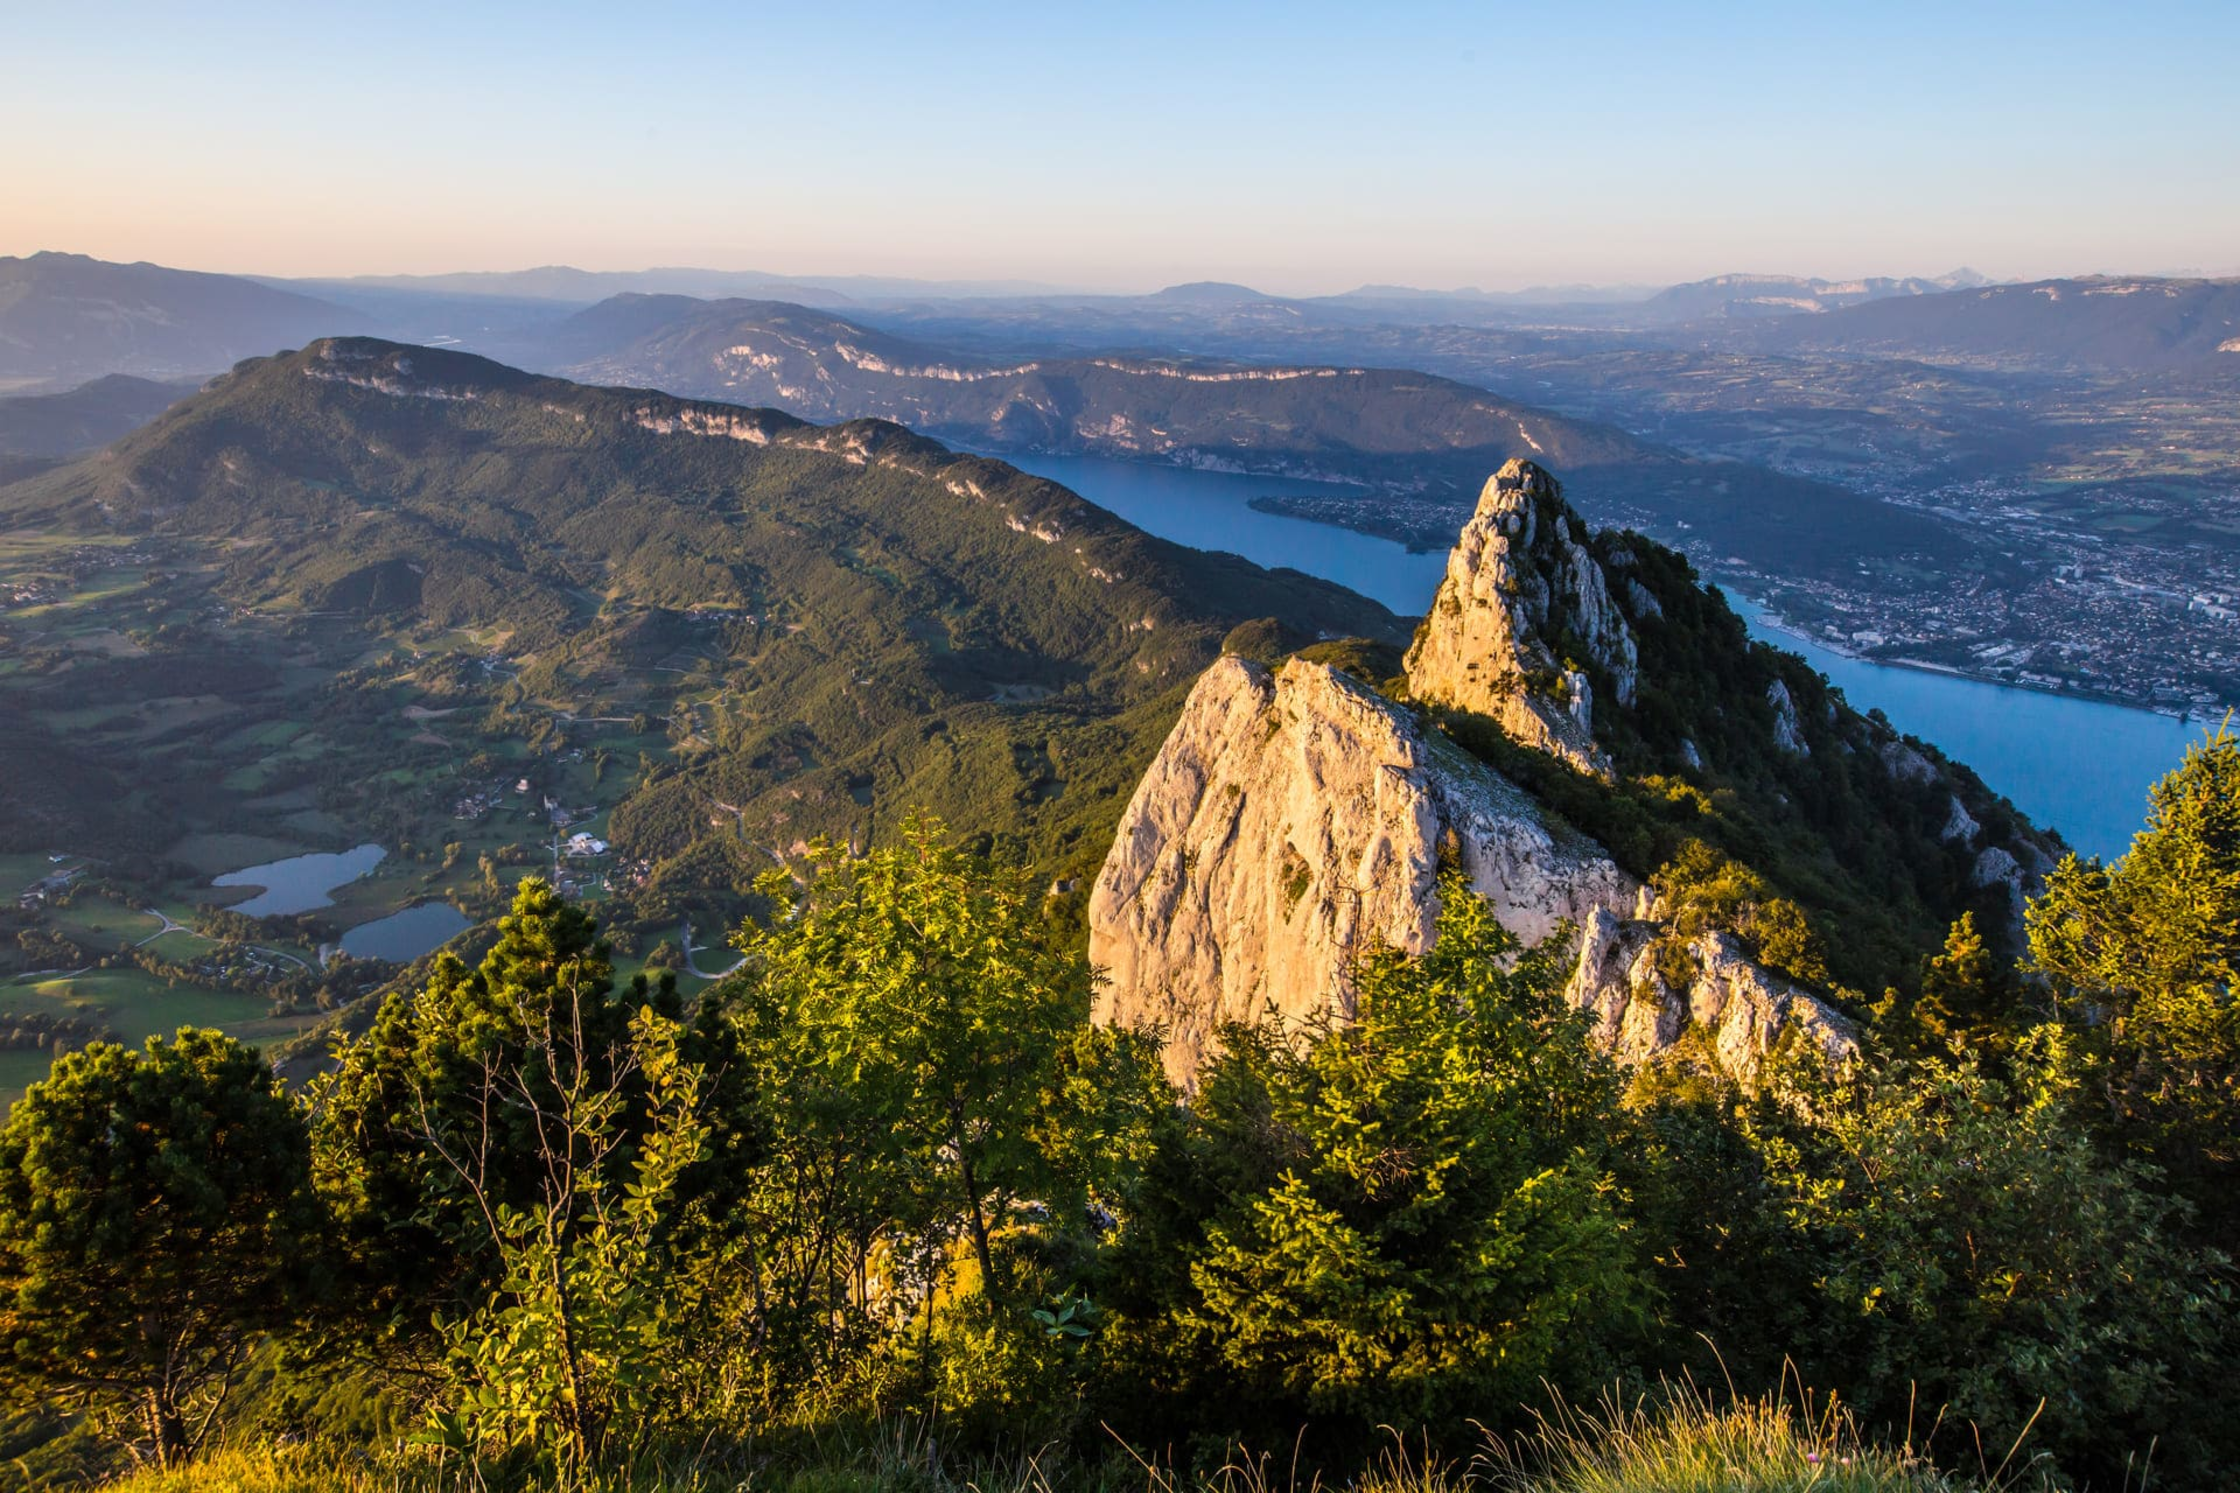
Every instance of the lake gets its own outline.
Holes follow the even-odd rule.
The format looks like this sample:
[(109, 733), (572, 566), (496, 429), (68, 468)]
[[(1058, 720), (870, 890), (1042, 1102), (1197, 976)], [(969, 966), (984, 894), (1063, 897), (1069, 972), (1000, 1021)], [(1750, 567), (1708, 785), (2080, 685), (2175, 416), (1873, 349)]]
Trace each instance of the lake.
[[(2180, 763), (2186, 744), (2201, 738), (2204, 727), (2138, 709), (1848, 658), (1770, 626), (1762, 610), (1731, 591), (1728, 597), (1758, 637), (1802, 655), (1831, 678), (1857, 709), (1881, 708), (1897, 728), (1923, 738), (1970, 767), (2040, 824), (2054, 826), (2082, 854), (2120, 856), (2144, 821), (2147, 787)], [(1194, 547), (1234, 552), (1267, 566), (1287, 566), (1346, 585), (1407, 616), (1426, 611), (1444, 571), (1445, 554), (1413, 554), (1396, 542), (1248, 507), (1253, 497), (1349, 491), (1323, 483), (1192, 471), (1107, 458), (1004, 454), (999, 458), (1070, 488), (1153, 534)]]
[(1896, 727), (1929, 741), (1968, 766), (2037, 822), (2053, 826), (2082, 854), (2112, 858), (2123, 853), (2144, 822), (2148, 787), (2181, 762), (2187, 744), (2203, 739), (2203, 724), (2072, 696), (2004, 686), (1932, 671), (1875, 664), (1842, 655), (1770, 625), (1762, 608), (1731, 591), (1727, 597), (1755, 635), (1805, 657), (1861, 708), (1880, 707)]
[(427, 902), (351, 929), (344, 934), (339, 945), (344, 954), (358, 958), (374, 958), (405, 964), (436, 949), (471, 926), (471, 920), (446, 902)]
[(1446, 553), (1411, 554), (1399, 543), (1289, 516), (1262, 512), (1247, 505), (1259, 496), (1359, 495), (1360, 489), (1306, 480), (1240, 476), (1100, 458), (1039, 455), (1021, 457), (1005, 453), (996, 458), (1066, 486), (1151, 533), (1194, 548), (1235, 553), (1268, 567), (1289, 567), (1339, 583), (1404, 615), (1423, 613), (1444, 572)]
[(306, 854), (217, 876), (212, 885), (219, 887), (258, 887), (260, 894), (230, 909), (250, 917), (291, 915), (331, 905), (331, 891), (369, 873), (386, 855), (384, 848), (368, 842), (345, 852)]

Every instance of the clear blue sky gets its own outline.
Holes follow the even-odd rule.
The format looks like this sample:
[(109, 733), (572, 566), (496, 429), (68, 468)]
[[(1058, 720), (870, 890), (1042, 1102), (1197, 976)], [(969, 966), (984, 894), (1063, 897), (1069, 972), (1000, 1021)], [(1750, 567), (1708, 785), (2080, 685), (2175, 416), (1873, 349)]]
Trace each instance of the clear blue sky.
[(1335, 291), (1369, 279), (1427, 285), (1669, 281), (1740, 268), (1821, 274), (1934, 273), (1965, 263), (1998, 275), (2240, 268), (2240, 0), (2126, 5), (1912, 3), (1424, 5), (1162, 4), (422, 5), (0, 3), (0, 254), (57, 248), (203, 268), (296, 274), (689, 264), (795, 273), (1018, 277), (1116, 289), (1216, 277), (1288, 292)]

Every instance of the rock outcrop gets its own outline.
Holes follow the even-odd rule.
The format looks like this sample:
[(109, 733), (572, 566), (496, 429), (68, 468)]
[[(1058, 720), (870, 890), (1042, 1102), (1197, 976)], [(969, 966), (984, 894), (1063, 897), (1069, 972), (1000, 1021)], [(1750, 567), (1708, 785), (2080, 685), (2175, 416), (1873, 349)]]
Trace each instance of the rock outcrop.
[(1777, 678), (1767, 686), (1767, 700), (1774, 712), (1774, 741), (1779, 749), (1793, 755), (1809, 755), (1810, 751), (1796, 707), (1785, 682)]
[(1089, 900), (1090, 960), (1106, 974), (1095, 1005), (1098, 1021), (1165, 1029), (1164, 1063), (1171, 1080), (1188, 1085), (1222, 1024), (1276, 1020), (1289, 1032), (1353, 1017), (1352, 963), (1380, 945), (1420, 953), (1435, 935), (1441, 856), (1451, 856), (1504, 925), (1529, 944), (1568, 924), (1584, 933), (1567, 997), (1597, 1014), (1597, 1037), (1626, 1062), (1655, 1060), (1701, 1028), (1719, 1062), (1747, 1082), (1766, 1053), (1796, 1030), (1833, 1055), (1856, 1046), (1848, 1022), (1812, 996), (1756, 965), (1732, 936), (1710, 932), (1686, 944), (1688, 979), (1668, 986), (1651, 951), (1670, 932), (1653, 900), (1594, 843), (1551, 816), (1521, 789), (1345, 674), (1296, 658), (1276, 673), (1228, 656), (1202, 676), (1128, 809)]
[(1701, 1032), (1717, 1065), (1745, 1084), (1755, 1082), (1767, 1054), (1793, 1042), (1806, 1042), (1827, 1058), (1840, 1059), (1858, 1051), (1855, 1025), (1814, 996), (1756, 963), (1733, 935), (1713, 930), (1676, 942), (1666, 924), (1648, 915), (1625, 920), (1598, 908), (1584, 925), (1578, 959), (1566, 988), (1567, 1000), (1594, 1013), (1596, 1040), (1622, 1062), (1634, 1064), (1655, 1060), (1682, 1044), (1692, 1030)]
[[(1594, 740), (1592, 687), (1580, 663), (1591, 662), (1610, 679), (1619, 706), (1631, 705), (1639, 671), (1635, 636), (1587, 542), (1585, 527), (1564, 503), (1554, 479), (1534, 463), (1513, 459), (1486, 482), (1475, 514), (1460, 534), (1434, 605), (1406, 658), (1409, 688), (1417, 698), (1490, 717), (1513, 739), (1608, 779), (1612, 764)], [(1588, 657), (1567, 659), (1555, 647), (1565, 633)]]
[(1095, 1012), (1100, 1021), (1164, 1026), (1169, 1077), (1188, 1083), (1220, 1024), (1276, 1017), (1289, 1029), (1353, 1015), (1350, 965), (1379, 944), (1420, 953), (1435, 934), (1441, 850), (1451, 854), (1506, 927), (1529, 943), (1602, 910), (1631, 908), (1638, 886), (1595, 844), (1548, 815), (1521, 789), (1442, 738), (1424, 735), (1409, 714), (1328, 666), (1294, 659), (1277, 674), (1231, 656), (1208, 668), (1131, 802), (1089, 900), (1090, 958), (1106, 975)]
[[(1452, 857), (1505, 925), (1529, 943), (1568, 923), (1580, 937), (1566, 996), (1593, 1016), (1597, 1039), (1629, 1064), (1685, 1053), (1753, 1083), (1770, 1053), (1792, 1046), (1837, 1058), (1858, 1050), (1854, 1023), (1810, 990), (1754, 961), (1746, 941), (1719, 929), (1681, 931), (1607, 852), (1449, 737), (1345, 674), (1295, 657), (1275, 674), (1233, 656), (1207, 670), (1130, 805), (1090, 898), (1090, 957), (1107, 975), (1096, 1006), (1100, 1021), (1163, 1027), (1169, 1076), (1189, 1083), (1222, 1024), (1274, 1019), (1291, 1031), (1354, 1016), (1353, 965), (1380, 945), (1419, 953), (1436, 934), (1441, 860)], [(1853, 792), (1851, 761), (1880, 763), (1882, 828), (1950, 881), (2019, 936), (2021, 896), (2049, 863), (2041, 838), (1964, 771), (1930, 759), (1878, 717), (1858, 714), (1805, 668), (1751, 647), (1738, 618), (1675, 557), (1623, 533), (1590, 536), (1546, 471), (1514, 460), (1488, 481), (1404, 662), (1413, 700), (1455, 712), (1440, 724), (1476, 742), (1462, 715), (1488, 718), (1509, 738), (1610, 782), (1620, 766), (1644, 783), (1677, 772), (1727, 791), (1751, 784), (1771, 819), (1811, 831), (1798, 800)], [(1240, 629), (1238, 643), (1280, 652), (1279, 641)]]

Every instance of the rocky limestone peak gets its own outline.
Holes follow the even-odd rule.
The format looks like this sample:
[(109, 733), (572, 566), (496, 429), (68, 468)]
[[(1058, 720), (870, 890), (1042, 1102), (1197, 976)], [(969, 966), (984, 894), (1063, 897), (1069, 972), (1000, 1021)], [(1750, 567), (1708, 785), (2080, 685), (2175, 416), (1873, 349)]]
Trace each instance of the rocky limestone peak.
[[(1557, 481), (1535, 463), (1514, 458), (1487, 480), (1474, 515), (1457, 538), (1439, 592), (1406, 657), (1409, 687), (1416, 698), (1487, 716), (1519, 743), (1545, 751), (1606, 779), (1613, 775), (1609, 759), (1594, 741), (1592, 689), (1582, 663), (1593, 663), (1611, 680), (1618, 706), (1631, 706), (1638, 678), (1638, 649), (1631, 626), (1613, 598), (1612, 582), (1587, 546), (1585, 525), (1563, 500)], [(1586, 658), (1566, 657), (1560, 647), (1583, 649)]]
[(1584, 935), (1568, 999), (1597, 1013), (1599, 1038), (1625, 1061), (1651, 1061), (1702, 1030), (1719, 1062), (1745, 1081), (1794, 1025), (1832, 1054), (1856, 1046), (1848, 1022), (1812, 996), (1753, 963), (1737, 940), (1715, 932), (1691, 941), (1682, 988), (1667, 987), (1648, 951), (1668, 934), (1667, 911), (1605, 853), (1504, 777), (1371, 690), (1325, 665), (1295, 658), (1275, 673), (1231, 655), (1206, 670), (1129, 805), (1089, 900), (1089, 958), (1104, 974), (1094, 1013), (1099, 1022), (1164, 1028), (1167, 1075), (1188, 1086), (1224, 1023), (1276, 1021), (1289, 1032), (1354, 1016), (1353, 962), (1381, 945), (1420, 954), (1435, 935), (1441, 856), (1450, 854), (1505, 927), (1530, 944), (1567, 925)]
[(1326, 665), (1293, 659), (1277, 674), (1227, 656), (1204, 673), (1130, 804), (1091, 895), (1089, 956), (1106, 976), (1095, 1007), (1098, 1021), (1166, 1028), (1165, 1064), (1171, 1079), (1188, 1084), (1221, 1024), (1275, 1019), (1291, 1030), (1354, 1013), (1351, 964), (1380, 944), (1420, 953), (1434, 936), (1442, 845), (1457, 857), (1474, 890), (1490, 898), (1503, 925), (1530, 943), (1601, 908), (1631, 908), (1638, 886), (1595, 844), (1548, 815), (1522, 790), (1441, 737), (1424, 735), (1411, 715)]

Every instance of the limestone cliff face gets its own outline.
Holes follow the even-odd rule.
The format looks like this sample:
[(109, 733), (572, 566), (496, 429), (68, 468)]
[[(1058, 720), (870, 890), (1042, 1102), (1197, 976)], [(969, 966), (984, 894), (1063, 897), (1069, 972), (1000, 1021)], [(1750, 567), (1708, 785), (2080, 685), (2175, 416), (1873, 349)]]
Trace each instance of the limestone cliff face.
[[(1577, 964), (1565, 990), (1568, 1000), (1594, 1014), (1596, 1041), (1629, 1065), (1652, 1060), (1677, 1047), (1692, 1028), (1703, 1033), (1717, 1065), (1747, 1085), (1757, 1079), (1766, 1055), (1789, 1043), (1804, 1042), (1830, 1060), (1856, 1054), (1859, 1038), (1854, 1024), (1814, 996), (1754, 962), (1737, 939), (1725, 932), (1709, 931), (1683, 944), (1678, 961), (1659, 960), (1660, 945), (1667, 943), (1670, 929), (1652, 916), (1623, 919), (1598, 908), (1584, 924)], [(1666, 969), (1677, 964), (1678, 986), (1667, 979)]]
[(1095, 1012), (1100, 1021), (1166, 1026), (1169, 1077), (1187, 1083), (1221, 1023), (1276, 1017), (1288, 1028), (1352, 1016), (1351, 963), (1380, 944), (1420, 953), (1434, 936), (1441, 845), (1455, 853), (1473, 888), (1492, 901), (1503, 924), (1529, 943), (1600, 910), (1632, 907), (1638, 887), (1597, 846), (1546, 815), (1526, 793), (1443, 739), (1423, 735), (1411, 716), (1328, 666), (1294, 659), (1277, 674), (1231, 656), (1206, 671), (1130, 805), (1089, 901), (1090, 959), (1107, 974)]
[(1459, 536), (1433, 607), (1406, 657), (1410, 689), (1417, 698), (1491, 717), (1515, 740), (1565, 759), (1585, 771), (1609, 778), (1612, 764), (1594, 739), (1594, 700), (1587, 676), (1555, 651), (1565, 629), (1614, 682), (1618, 706), (1631, 705), (1639, 672), (1635, 635), (1585, 541), (1584, 528), (1564, 503), (1552, 478), (1534, 463), (1513, 459), (1486, 482), (1475, 514)]
[(1594, 843), (1545, 813), (1528, 794), (1360, 684), (1323, 665), (1294, 658), (1275, 674), (1231, 656), (1206, 671), (1130, 804), (1089, 900), (1090, 958), (1106, 975), (1094, 1013), (1100, 1022), (1166, 1028), (1165, 1069), (1177, 1084), (1190, 1082), (1221, 1024), (1275, 1019), (1288, 1031), (1353, 1017), (1352, 962), (1380, 945), (1421, 953), (1435, 935), (1441, 851), (1450, 852), (1505, 926), (1532, 943), (1568, 924), (1585, 935), (1567, 997), (1597, 1014), (1597, 1037), (1626, 1062), (1655, 1060), (1700, 1027), (1719, 1062), (1747, 1082), (1793, 1027), (1830, 1054), (1856, 1046), (1848, 1022), (1813, 997), (1755, 964), (1731, 936), (1708, 933), (1687, 946), (1689, 977), (1675, 990), (1659, 974), (1650, 947), (1669, 932), (1641, 888)]

